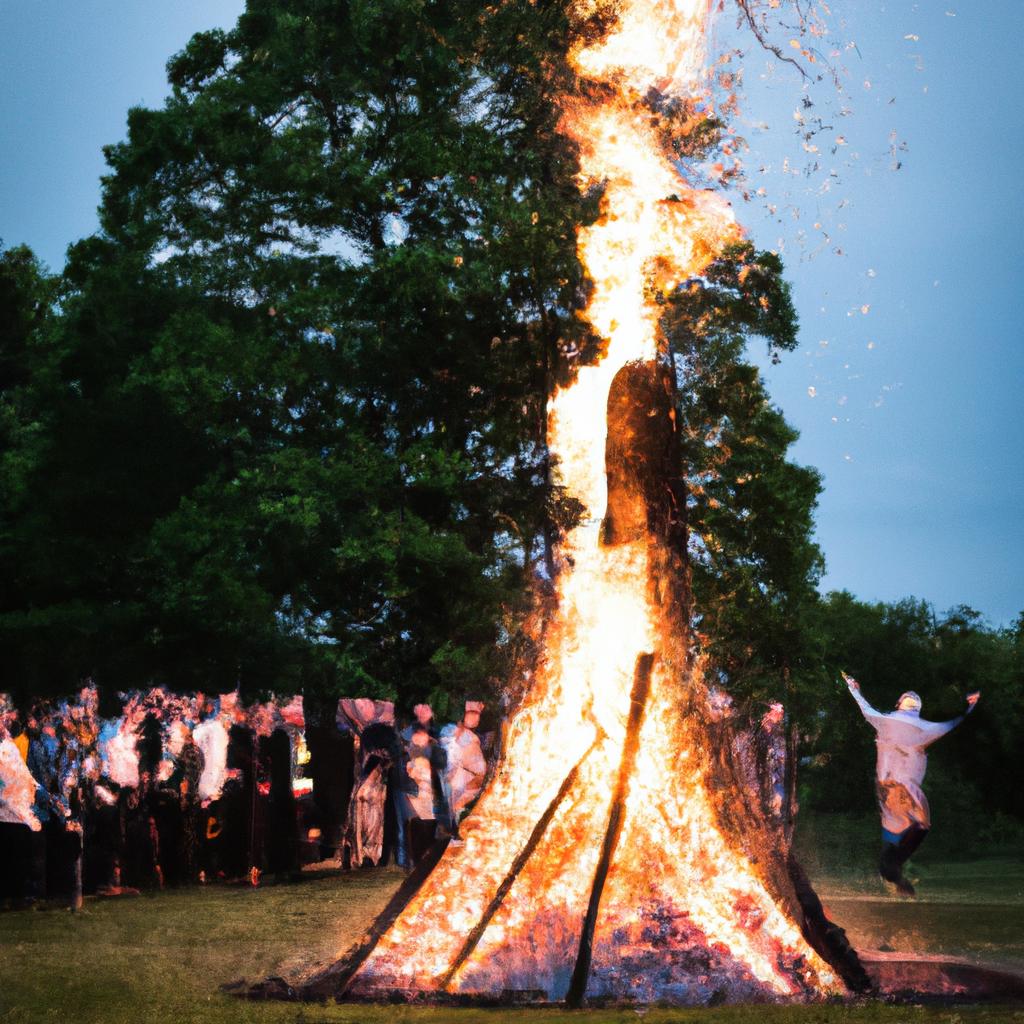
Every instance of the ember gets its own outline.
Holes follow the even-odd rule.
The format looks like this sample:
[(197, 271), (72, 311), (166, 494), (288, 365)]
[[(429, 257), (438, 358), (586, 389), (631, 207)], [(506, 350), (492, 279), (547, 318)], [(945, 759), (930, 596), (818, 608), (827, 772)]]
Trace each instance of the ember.
[(582, 79), (578, 96), (566, 98), (561, 129), (580, 144), (580, 187), (603, 184), (603, 217), (579, 234), (579, 253), (595, 285), (586, 317), (608, 343), (606, 356), (552, 396), (548, 438), (563, 484), (589, 511), (563, 543), (557, 609), (544, 636), (545, 657), (524, 704), (511, 722), (500, 767), (463, 830), (464, 844), (450, 849), (384, 934), (374, 935), (333, 975), (335, 989), (366, 998), (389, 993), (495, 996), (528, 990), (578, 1006), (585, 997), (686, 1003), (815, 998), (867, 984), (859, 963), (789, 857), (784, 836), (748, 794), (757, 786), (743, 773), (728, 726), (716, 725), (689, 641), (684, 494), (672, 483), (679, 473), (672, 372), (664, 357), (651, 281), (664, 290), (697, 275), (739, 232), (727, 203), (709, 191), (693, 189), (678, 175), (659, 129), (659, 112), (669, 100), (693, 101), (702, 64), (708, 0), (636, 0), (623, 4), (617, 26), (597, 44), (581, 46), (570, 56)]

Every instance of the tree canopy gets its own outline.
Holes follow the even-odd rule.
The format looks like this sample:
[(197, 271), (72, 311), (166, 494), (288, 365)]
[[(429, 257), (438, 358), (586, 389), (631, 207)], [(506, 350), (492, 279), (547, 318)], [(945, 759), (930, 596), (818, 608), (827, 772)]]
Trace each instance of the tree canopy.
[[(550, 518), (543, 445), (544, 405), (554, 348), (576, 330), (569, 311), (580, 285), (573, 232), (586, 213), (552, 101), (569, 28), (560, 10), (515, 3), (487, 13), (472, 4), (252, 0), (233, 31), (198, 34), (167, 66), (173, 92), (162, 110), (132, 109), (126, 142), (108, 148), (99, 234), (72, 246), (50, 323), (24, 323), (5, 360), (5, 406), (19, 410), (18, 440), (4, 458), (11, 482), (0, 539), (8, 590), (0, 614), (11, 688), (66, 689), (68, 679), (89, 673), (120, 685), (154, 677), (178, 685), (315, 688), (372, 694), (464, 692), (484, 685), (501, 664), (496, 642), (524, 599), (524, 574)], [(27, 306), (38, 305), (42, 278), (27, 271), (11, 279)]]
[[(558, 95), (573, 83), (563, 59), (574, 31), (562, 5), (437, 3), (252, 0), (233, 31), (201, 33), (167, 63), (172, 94), (161, 110), (130, 110), (127, 141), (107, 148), (100, 233), (73, 246), (60, 279), (19, 283), (29, 303), (49, 288), (49, 314), (30, 325), (33, 366), (4, 391), (22, 424), (5, 464), (13, 477), (0, 529), (0, 550), (12, 588), (0, 610), (10, 687), (58, 691), (83, 674), (124, 686), (155, 678), (178, 686), (269, 687), (390, 695), (465, 693), (504, 673), (533, 582), (552, 572), (551, 547), (578, 510), (550, 485), (545, 436), (547, 394), (597, 348), (577, 313), (588, 291), (575, 251), (576, 229), (598, 214), (600, 196), (578, 193), (573, 147), (557, 130)], [(747, 244), (732, 247), (701, 277), (666, 297), (664, 325), (677, 361), (698, 627), (733, 693), (751, 701), (776, 694), (799, 646), (822, 560), (810, 537), (819, 478), (785, 459), (795, 434), (771, 405), (744, 345), (758, 335), (777, 353), (795, 345), (796, 319), (778, 257)], [(717, 144), (722, 125), (700, 117), (673, 142), (681, 160), (708, 153)]]

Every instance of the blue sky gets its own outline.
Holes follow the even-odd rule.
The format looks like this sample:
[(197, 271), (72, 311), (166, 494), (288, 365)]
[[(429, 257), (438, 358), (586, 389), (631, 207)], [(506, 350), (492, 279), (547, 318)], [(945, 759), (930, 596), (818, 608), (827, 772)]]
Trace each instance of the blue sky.
[[(764, 184), (778, 211), (773, 218), (761, 202), (738, 205), (737, 213), (759, 245), (783, 250), (801, 320), (801, 348), (767, 371), (771, 394), (801, 434), (794, 457), (822, 471), (826, 485), (817, 517), (818, 537), (829, 561), (825, 587), (849, 589), (864, 599), (889, 600), (911, 595), (932, 600), (940, 612), (956, 603), (970, 603), (996, 624), (1011, 622), (1024, 608), (1024, 421), (1019, 394), (1024, 378), (1024, 331), (1018, 308), (1024, 267), (1024, 204), (1021, 200), (1021, 164), (1024, 153), (1024, 70), (1018, 50), (1024, 31), (1024, 6), (1004, 0), (883, 4), (846, 0), (830, 6), (849, 20), (842, 33), (858, 45), (842, 57), (849, 74), (840, 95), (829, 85), (815, 86), (811, 97), (834, 129), (816, 140), (840, 175), (829, 193), (819, 193), (823, 172), (806, 179), (780, 174), (783, 159), (802, 169), (809, 159), (794, 131), (801, 86), (791, 74), (764, 77), (764, 58), (748, 59), (746, 116), (771, 128), (751, 134), (750, 185)], [(822, 141), (840, 134), (849, 141), (832, 159)], [(797, 222), (785, 208), (790, 194), (801, 213)], [(833, 242), (812, 258), (824, 232)]]
[[(857, 47), (844, 52), (843, 92), (821, 82), (809, 93), (814, 108), (803, 110), (801, 81), (781, 67), (769, 74), (767, 55), (746, 43), (743, 129), (752, 149), (745, 156), (750, 189), (765, 188), (766, 196), (736, 203), (738, 216), (758, 246), (782, 250), (801, 320), (801, 348), (767, 371), (772, 397), (802, 434), (793, 455), (823, 472), (826, 484), (816, 522), (829, 567), (825, 588), (847, 588), (865, 600), (925, 597), (941, 611), (957, 603), (971, 604), (995, 624), (1010, 623), (1024, 607), (1024, 422), (1019, 395), (1024, 379), (1024, 331), (1018, 305), (1024, 271), (1024, 206), (1020, 195), (1024, 134), (1024, 66), (1017, 51), (1024, 34), (1024, 5), (1009, 0), (872, 3), (864, 0), (834, 0), (837, 31)], [(233, 24), (243, 0), (0, 0), (0, 237), (8, 245), (26, 242), (54, 269), (62, 266), (66, 245), (95, 229), (103, 144), (122, 139), (130, 105), (158, 106), (167, 92), (163, 64), (197, 30)], [(820, 113), (833, 128), (814, 140), (822, 154), (804, 152), (793, 113)], [(802, 170), (819, 158), (821, 170), (804, 178)], [(828, 152), (839, 134), (847, 144)]]

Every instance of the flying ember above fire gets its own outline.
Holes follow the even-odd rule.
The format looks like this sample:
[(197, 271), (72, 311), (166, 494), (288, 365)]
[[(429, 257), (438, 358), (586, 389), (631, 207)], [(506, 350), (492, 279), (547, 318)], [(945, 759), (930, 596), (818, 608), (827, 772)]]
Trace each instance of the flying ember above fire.
[[(548, 438), (561, 483), (588, 511), (562, 544), (556, 611), (545, 628), (543, 661), (507, 732), (502, 761), (471, 817), (462, 824), (463, 845), (450, 846), (425, 882), (383, 934), (374, 934), (335, 982), (342, 991), (363, 997), (393, 992), (499, 997), (524, 992), (545, 1000), (604, 998), (702, 1003), (716, 999), (806, 999), (846, 990), (860, 965), (833, 952), (831, 931), (812, 893), (796, 879), (783, 839), (745, 793), (733, 736), (716, 724), (689, 646), (684, 501), (670, 481), (679, 474), (671, 373), (659, 335), (657, 294), (699, 274), (740, 232), (725, 200), (684, 182), (660, 133), (660, 111), (697, 101), (703, 62), (709, 0), (625, 0), (611, 32), (569, 54), (582, 82), (578, 94), (565, 99), (561, 129), (580, 147), (580, 187), (602, 186), (602, 217), (579, 232), (579, 254), (595, 287), (585, 317), (608, 345), (605, 356), (552, 396)], [(581, 19), (598, 4), (580, 3)]]

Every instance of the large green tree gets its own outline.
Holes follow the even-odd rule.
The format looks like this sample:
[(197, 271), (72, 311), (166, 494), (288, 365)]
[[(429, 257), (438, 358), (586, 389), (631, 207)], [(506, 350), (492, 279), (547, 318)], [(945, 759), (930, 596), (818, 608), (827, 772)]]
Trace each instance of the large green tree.
[(750, 357), (749, 346), (755, 338), (767, 344), (772, 360), (797, 344), (797, 319), (779, 257), (743, 241), (727, 248), (698, 279), (687, 282), (666, 298), (662, 323), (676, 364), (688, 522), (695, 634), (715, 683), (728, 692), (743, 713), (756, 720), (772, 701), (781, 701), (787, 709), (787, 814), (794, 810), (799, 733), (813, 718), (825, 671), (814, 614), (824, 559), (813, 538), (813, 514), (822, 483), (816, 470), (793, 463), (787, 455), (798, 435), (769, 400), (761, 373)]
[(569, 27), (560, 5), (316, 0), (251, 0), (234, 30), (199, 34), (167, 66), (173, 93), (162, 110), (131, 110), (126, 142), (108, 148), (99, 234), (72, 247), (60, 294), (61, 317), (44, 339), (46, 372), (37, 376), (27, 398), (47, 425), (2, 524), (4, 573), (11, 585), (0, 613), (6, 686), (40, 691), (86, 673), (119, 685), (158, 679), (179, 685), (297, 688), (374, 694), (448, 693), (478, 688), (502, 665), (498, 641), (515, 627), (525, 591), (524, 573), (551, 540), (558, 499), (545, 482), (544, 403), (560, 345), (576, 331), (572, 308), (581, 283), (573, 237), (587, 210), (572, 181), (575, 160), (555, 126)]

